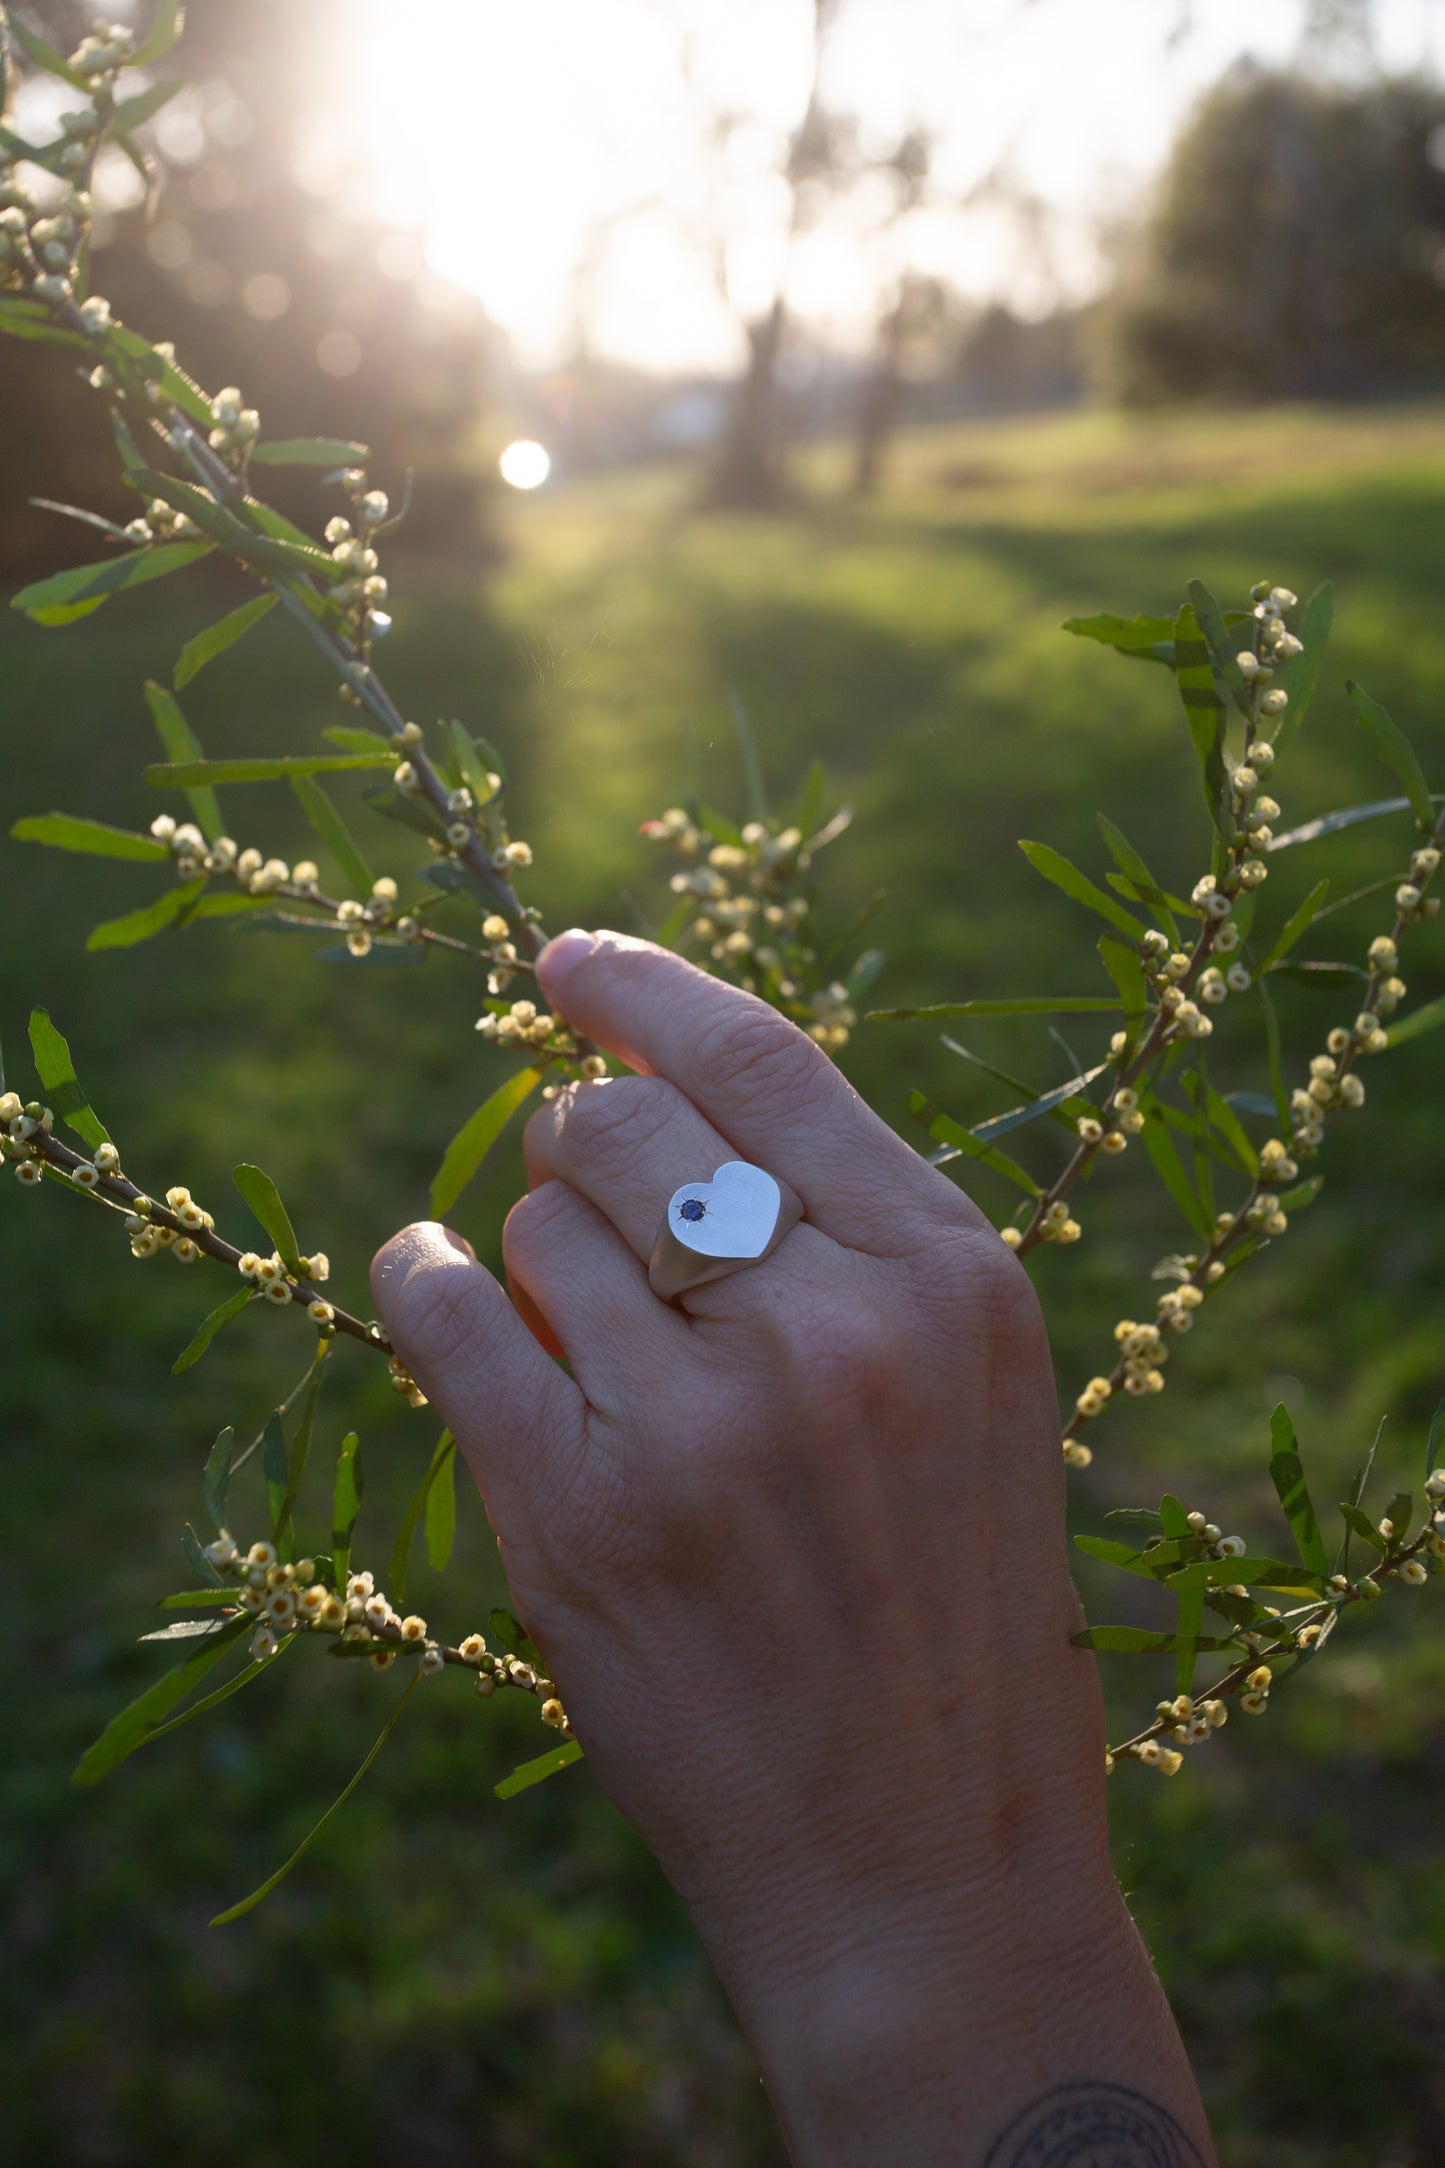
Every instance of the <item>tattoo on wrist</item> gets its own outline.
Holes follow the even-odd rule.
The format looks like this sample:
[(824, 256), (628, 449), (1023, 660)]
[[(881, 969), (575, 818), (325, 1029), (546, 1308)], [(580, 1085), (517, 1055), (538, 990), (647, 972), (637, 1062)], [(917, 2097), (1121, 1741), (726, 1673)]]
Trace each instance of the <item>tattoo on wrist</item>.
[(1140, 2094), (1121, 2086), (1086, 2082), (1061, 2086), (1040, 2097), (1011, 2122), (987, 2154), (984, 2168), (1204, 2168), (1203, 2156), (1170, 2114)]

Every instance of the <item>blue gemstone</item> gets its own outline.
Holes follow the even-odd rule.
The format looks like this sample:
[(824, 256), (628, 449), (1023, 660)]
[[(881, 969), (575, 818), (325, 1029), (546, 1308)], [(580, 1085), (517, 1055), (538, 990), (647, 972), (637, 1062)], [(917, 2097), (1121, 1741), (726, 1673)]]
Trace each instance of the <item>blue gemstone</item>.
[(679, 1208), (681, 1218), (693, 1223), (701, 1221), (705, 1215), (706, 1207), (703, 1201), (694, 1198), (686, 1200)]

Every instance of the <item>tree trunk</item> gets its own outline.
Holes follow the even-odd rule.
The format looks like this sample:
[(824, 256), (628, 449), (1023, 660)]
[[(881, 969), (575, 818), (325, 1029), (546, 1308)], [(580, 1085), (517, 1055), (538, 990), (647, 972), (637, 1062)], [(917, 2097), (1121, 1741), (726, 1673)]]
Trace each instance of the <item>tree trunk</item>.
[(764, 317), (746, 327), (749, 346), (748, 366), (737, 385), (726, 430), (708, 490), (709, 501), (717, 505), (763, 510), (777, 505), (782, 495), (782, 464), (777, 374), (787, 316), (781, 294)]

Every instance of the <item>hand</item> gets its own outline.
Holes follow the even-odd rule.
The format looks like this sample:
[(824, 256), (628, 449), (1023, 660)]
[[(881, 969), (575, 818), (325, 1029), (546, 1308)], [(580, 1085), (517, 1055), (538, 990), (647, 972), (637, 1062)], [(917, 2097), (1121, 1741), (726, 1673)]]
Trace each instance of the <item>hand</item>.
[[(1119, 2038), (1119, 2008), (1150, 2046), (1146, 2090), (1203, 2127), (1181, 2051), (1111, 1878), (1105, 1830), (1102, 1709), (1093, 1658), (1069, 1645), (1081, 1617), (1066, 1566), (1058, 1411), (1045, 1334), (1029, 1280), (972, 1202), (874, 1117), (824, 1054), (773, 1010), (644, 942), (573, 932), (544, 952), (538, 976), (554, 1007), (638, 1074), (568, 1087), (532, 1117), (525, 1138), (530, 1190), (509, 1215), (502, 1246), (515, 1309), (492, 1277), (435, 1226), (405, 1230), (377, 1258), (375, 1294), (396, 1346), (455, 1434), (485, 1498), (519, 1615), (540, 1646), (597, 1779), (644, 1837), (691, 1910), (763, 2065), (798, 2162), (966, 2161), (1043, 2087), (1069, 2077), (1132, 2083), (1138, 2050)], [(768, 1168), (798, 1191), (807, 1215), (766, 1262), (662, 1304), (645, 1269), (667, 1198), (734, 1157)]]

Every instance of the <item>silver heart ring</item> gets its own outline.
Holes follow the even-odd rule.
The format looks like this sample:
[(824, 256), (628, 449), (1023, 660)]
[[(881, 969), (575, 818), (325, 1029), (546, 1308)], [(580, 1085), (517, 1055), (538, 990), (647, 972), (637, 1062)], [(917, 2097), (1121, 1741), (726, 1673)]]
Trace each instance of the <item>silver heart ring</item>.
[(686, 1182), (673, 1193), (663, 1218), (649, 1266), (649, 1281), (655, 1294), (672, 1302), (691, 1289), (765, 1260), (803, 1216), (802, 1202), (787, 1184), (752, 1164), (734, 1160), (718, 1168), (711, 1181)]

